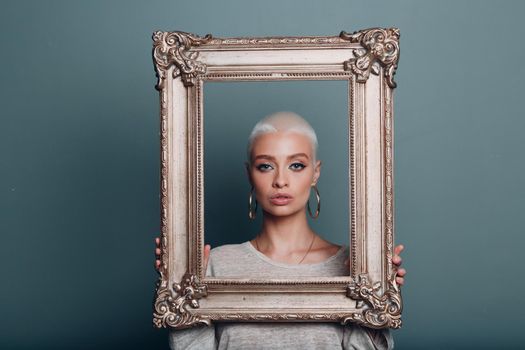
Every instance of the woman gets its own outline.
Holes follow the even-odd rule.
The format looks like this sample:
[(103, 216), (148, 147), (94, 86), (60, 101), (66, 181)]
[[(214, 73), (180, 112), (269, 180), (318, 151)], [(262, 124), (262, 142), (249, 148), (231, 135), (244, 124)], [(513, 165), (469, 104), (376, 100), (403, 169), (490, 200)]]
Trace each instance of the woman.
[[(348, 249), (327, 241), (315, 233), (308, 224), (306, 206), (311, 217), (318, 217), (320, 202), (314, 213), (307, 204), (312, 187), (318, 196), (317, 183), (320, 176), (321, 162), (316, 158), (317, 140), (314, 130), (302, 117), (290, 112), (278, 112), (265, 118), (256, 124), (249, 138), (246, 168), (251, 187), (249, 217), (254, 218), (258, 206), (262, 208), (263, 222), (259, 234), (250, 241), (240, 244), (225, 245), (210, 250), (210, 245), (205, 245), (205, 257), (208, 276), (233, 277), (284, 277), (342, 276), (349, 274)], [(394, 346), (389, 330), (373, 330), (353, 325), (345, 326), (335, 323), (216, 323), (214, 327), (201, 327), (185, 330), (174, 330), (170, 332), (170, 348), (175, 349), (234, 349), (261, 349), (266, 348), (303, 349), (390, 349)], [(402, 284), (405, 271), (398, 268), (398, 282)], [(398, 255), (402, 248), (398, 246), (394, 262), (399, 266), (401, 261)], [(157, 246), (157, 254), (161, 253)]]

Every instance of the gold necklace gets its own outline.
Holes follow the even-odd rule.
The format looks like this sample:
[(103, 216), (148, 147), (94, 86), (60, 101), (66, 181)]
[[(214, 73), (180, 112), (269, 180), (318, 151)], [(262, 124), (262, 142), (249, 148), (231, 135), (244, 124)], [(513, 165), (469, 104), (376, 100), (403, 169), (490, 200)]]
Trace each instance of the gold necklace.
[[(308, 249), (306, 253), (301, 260), (300, 260), (298, 264), (301, 264), (309, 253), (312, 247), (315, 240), (316, 236), (314, 233), (310, 244)], [(258, 239), (259, 235), (257, 235), (255, 239), (256, 247), (256, 248), (259, 252), (263, 254), (262, 252), (259, 248), (258, 243)]]

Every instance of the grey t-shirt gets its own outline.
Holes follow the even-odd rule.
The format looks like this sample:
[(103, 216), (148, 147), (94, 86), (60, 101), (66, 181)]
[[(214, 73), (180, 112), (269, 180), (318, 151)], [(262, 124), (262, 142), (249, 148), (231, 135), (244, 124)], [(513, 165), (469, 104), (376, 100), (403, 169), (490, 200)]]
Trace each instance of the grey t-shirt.
[[(374, 330), (354, 325), (343, 325), (336, 323), (234, 323), (219, 322), (210, 327), (199, 327), (183, 330), (172, 330), (169, 337), (171, 349), (304, 349), (393, 349), (393, 341), (389, 330)], [(211, 250), (206, 276), (230, 278), (246, 277), (263, 278), (281, 278), (329, 276), (344, 276), (349, 274), (348, 266), (344, 262), (348, 256), (348, 247), (341, 247), (337, 253), (323, 262), (310, 264), (288, 264), (276, 262), (256, 250), (250, 242), (220, 246)]]

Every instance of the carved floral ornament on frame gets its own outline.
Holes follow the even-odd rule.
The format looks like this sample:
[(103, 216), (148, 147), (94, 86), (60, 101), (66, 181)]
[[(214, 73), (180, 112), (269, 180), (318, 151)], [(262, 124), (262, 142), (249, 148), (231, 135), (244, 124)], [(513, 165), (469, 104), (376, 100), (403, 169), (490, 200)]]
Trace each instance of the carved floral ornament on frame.
[[(399, 58), (399, 32), (397, 28), (372, 28), (351, 33), (343, 32), (337, 36), (216, 38), (209, 34), (202, 37), (184, 32), (154, 32), (153, 56), (160, 96), (161, 178), (161, 261), (154, 305), (153, 323), (157, 327), (185, 328), (217, 321), (306, 321), (355, 323), (374, 328), (399, 328), (401, 324), (402, 300), (392, 264), (394, 241), (393, 196), (393, 90), (396, 86), (394, 79)], [(349, 168), (350, 275), (340, 277), (289, 279), (212, 278), (204, 276), (203, 261), (204, 233), (203, 166), (203, 83), (214, 81), (276, 81), (281, 80), (344, 80), (348, 82)]]

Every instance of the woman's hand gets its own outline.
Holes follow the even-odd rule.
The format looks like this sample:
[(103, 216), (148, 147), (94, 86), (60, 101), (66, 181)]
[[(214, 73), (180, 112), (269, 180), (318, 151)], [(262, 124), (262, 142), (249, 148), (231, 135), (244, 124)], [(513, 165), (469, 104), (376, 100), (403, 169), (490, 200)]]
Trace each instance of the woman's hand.
[[(394, 251), (394, 255), (392, 259), (392, 262), (396, 271), (396, 281), (401, 287), (404, 283), (404, 276), (406, 275), (406, 271), (405, 269), (400, 267), (402, 263), (402, 259), (400, 255), (399, 254), (403, 251), (404, 247), (402, 244), (395, 246)], [(345, 265), (347, 265), (351, 262), (347, 258), (345, 261)]]
[(406, 274), (406, 270), (403, 268), (401, 268), (402, 260), (400, 253), (403, 251), (404, 247), (401, 243), (400, 245), (395, 246), (394, 251), (394, 255), (392, 259), (392, 262), (396, 270), (396, 281), (401, 287), (404, 283), (404, 277)]
[[(155, 262), (155, 270), (159, 270), (161, 263), (160, 257), (161, 253), (160, 244), (160, 237), (156, 237), (155, 240), (156, 247), (155, 250), (156, 259)], [(208, 244), (204, 246), (204, 271), (206, 271), (210, 253), (211, 248), (212, 247)]]

